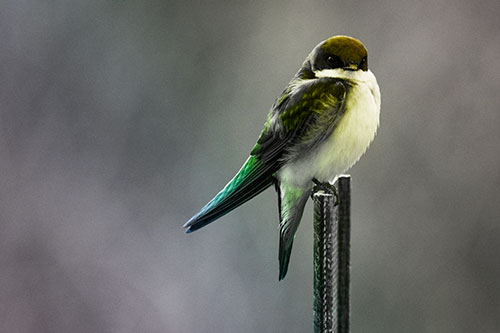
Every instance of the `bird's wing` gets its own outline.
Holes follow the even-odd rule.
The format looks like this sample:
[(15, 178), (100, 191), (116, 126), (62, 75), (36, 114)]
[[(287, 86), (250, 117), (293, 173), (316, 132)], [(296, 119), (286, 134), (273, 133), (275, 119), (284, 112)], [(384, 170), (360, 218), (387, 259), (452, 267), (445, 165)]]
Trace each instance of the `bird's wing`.
[[(286, 160), (285, 156), (289, 153), (291, 148), (300, 144), (315, 144), (313, 139), (300, 143), (300, 137), (311, 136), (311, 131), (315, 131), (320, 118), (324, 116), (327, 105), (332, 114), (338, 113), (339, 106), (343, 100), (345, 93), (345, 86), (338, 80), (322, 78), (301, 84), (289, 86), (276, 101), (270, 112), (264, 128), (248, 159), (238, 172), (220, 192), (184, 225), (189, 233), (209, 224), (255, 196), (275, 182), (274, 175)], [(326, 102), (317, 102), (321, 94), (327, 94)]]
[(183, 226), (187, 228), (187, 233), (195, 231), (216, 220), (255, 196), (264, 190), (272, 184), (274, 180), (272, 176), (276, 169), (276, 163), (262, 163), (256, 156), (251, 155), (238, 172), (221, 191)]
[(288, 158), (292, 158), (297, 151), (308, 152), (328, 137), (332, 132), (345, 110), (344, 105), (345, 97), (348, 85), (345, 81), (334, 78), (319, 78), (321, 79), (300, 80), (296, 83), (288, 86), (274, 104), (264, 128), (251, 154), (257, 156), (262, 161), (271, 161), (279, 158), (283, 163)]

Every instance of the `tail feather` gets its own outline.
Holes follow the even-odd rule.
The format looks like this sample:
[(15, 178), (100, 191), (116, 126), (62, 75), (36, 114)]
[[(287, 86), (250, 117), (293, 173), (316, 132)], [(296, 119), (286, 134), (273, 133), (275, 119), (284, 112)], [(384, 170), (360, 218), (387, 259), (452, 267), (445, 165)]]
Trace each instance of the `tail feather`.
[(262, 163), (252, 154), (235, 176), (218, 194), (184, 225), (188, 233), (195, 231), (205, 226), (226, 214), (255, 196), (260, 193), (268, 187), (274, 182), (273, 174), (276, 170), (274, 164), (266, 164)]
[(280, 234), (279, 257), (279, 280), (284, 279), (287, 273), (290, 258), (293, 245), (293, 241), (301, 219), (305, 205), (310, 194), (311, 190), (306, 187), (297, 187), (290, 184), (281, 183), (277, 188), (278, 190), (280, 209)]
[(287, 273), (289, 264), (290, 257), (293, 245), (293, 237), (292, 239), (288, 245), (281, 241), (280, 240), (279, 255), (279, 279), (280, 281), (284, 279)]

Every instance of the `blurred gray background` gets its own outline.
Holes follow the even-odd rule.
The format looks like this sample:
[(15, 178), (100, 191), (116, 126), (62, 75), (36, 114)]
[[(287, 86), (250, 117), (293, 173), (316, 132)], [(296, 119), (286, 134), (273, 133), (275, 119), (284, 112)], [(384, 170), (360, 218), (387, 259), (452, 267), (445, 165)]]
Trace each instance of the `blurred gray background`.
[(500, 293), (500, 1), (383, 1), (379, 2), (289, 1), (54, 1), (5, 0), (0, 5), (0, 332), (312, 332), (312, 212), (309, 204), (297, 236), (287, 279), (277, 282), (278, 212), (275, 191), (269, 190), (207, 228), (188, 236), (180, 226), (216, 193), (240, 167), (257, 138), (271, 105), (316, 43), (337, 33), (359, 37), (369, 49), (369, 66), (376, 75), (382, 92), (381, 127), (372, 147), (350, 172), (353, 178), (352, 237), (352, 332), (500, 332)]

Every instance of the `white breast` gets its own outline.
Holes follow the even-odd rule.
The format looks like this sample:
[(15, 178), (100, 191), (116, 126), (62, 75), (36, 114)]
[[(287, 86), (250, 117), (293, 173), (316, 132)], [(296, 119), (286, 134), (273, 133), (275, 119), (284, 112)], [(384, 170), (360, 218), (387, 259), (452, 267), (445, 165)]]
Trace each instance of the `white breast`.
[(335, 70), (326, 70), (316, 73), (316, 77), (335, 77), (350, 80), (353, 85), (348, 91), (345, 103), (346, 112), (331, 135), (320, 147), (310, 154), (292, 164), (285, 166), (280, 172), (280, 179), (300, 185), (309, 181), (314, 177), (321, 181), (331, 181), (338, 175), (348, 170), (364, 153), (374, 138), (379, 124), (380, 104), (380, 91), (375, 77), (371, 71), (358, 71), (354, 72), (337, 69)]

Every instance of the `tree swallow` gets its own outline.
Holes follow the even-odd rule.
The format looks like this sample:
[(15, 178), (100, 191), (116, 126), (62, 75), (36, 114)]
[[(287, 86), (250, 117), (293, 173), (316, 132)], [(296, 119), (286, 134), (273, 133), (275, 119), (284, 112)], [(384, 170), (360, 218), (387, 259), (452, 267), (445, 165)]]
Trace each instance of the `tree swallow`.
[(302, 66), (272, 106), (262, 131), (248, 158), (239, 171), (220, 192), (184, 225), (189, 233), (199, 229), (214, 221), (252, 198), (273, 184), (277, 191), (279, 204), (280, 232), (279, 257), (279, 281), (286, 276), (294, 238), (302, 216), (305, 204), (314, 186), (314, 181), (323, 182), (332, 182), (338, 174), (343, 173), (359, 160), (374, 138), (379, 124), (380, 102), (380, 91), (374, 74), (368, 69), (367, 50), (359, 40), (348, 36), (334, 36), (318, 44), (307, 57)]

